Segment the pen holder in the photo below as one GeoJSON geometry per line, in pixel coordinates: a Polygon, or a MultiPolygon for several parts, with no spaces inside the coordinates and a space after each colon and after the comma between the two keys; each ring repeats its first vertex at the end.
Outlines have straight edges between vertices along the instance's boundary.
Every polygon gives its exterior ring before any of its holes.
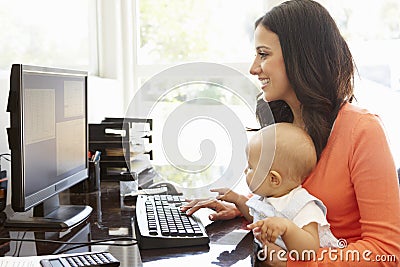
{"type": "Polygon", "coordinates": [[[89,193],[98,191],[100,188],[100,159],[95,159],[97,160],[89,160],[89,176],[88,178],[72,187],[71,187],[70,191],[74,193],[89,193]]]}
{"type": "Polygon", "coordinates": [[[0,212],[1,212],[5,209],[7,201],[7,195],[8,179],[6,176],[5,170],[4,173],[4,177],[1,177],[0,182],[0,212]]]}
{"type": "Polygon", "coordinates": [[[97,160],[93,161],[89,161],[89,178],[85,181],[87,181],[87,192],[91,192],[98,191],[100,188],[100,160],[97,160]]]}

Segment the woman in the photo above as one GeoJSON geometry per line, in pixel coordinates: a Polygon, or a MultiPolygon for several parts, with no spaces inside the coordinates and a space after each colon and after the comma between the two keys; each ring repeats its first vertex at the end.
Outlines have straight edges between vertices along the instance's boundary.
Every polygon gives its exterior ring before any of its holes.
{"type": "MultiPolygon", "coordinates": [[[[400,259],[400,200],[396,169],[381,122],[378,117],[352,104],[354,66],[352,56],[334,21],[325,8],[315,2],[308,0],[292,0],[284,3],[274,8],[256,22],[255,37],[256,56],[249,72],[260,79],[264,99],[272,104],[276,122],[288,121],[306,130],[312,138],[316,148],[318,159],[317,166],[303,184],[310,193],[323,201],[328,210],[327,219],[335,236],[346,241],[347,246],[335,254],[327,255],[327,248],[320,248],[318,257],[311,262],[295,262],[287,253],[286,260],[275,257],[268,257],[263,263],[272,266],[317,266],[321,264],[330,263],[334,266],[398,266],[400,259]],[[389,255],[397,256],[396,262],[387,262],[379,261],[389,255]]],[[[233,206],[216,200],[202,202],[194,201],[184,208],[190,214],[202,207],[210,207],[216,210],[211,219],[215,220],[232,218],[241,214],[233,206]]],[[[273,244],[268,244],[269,250],[278,248],[273,244]]]]}

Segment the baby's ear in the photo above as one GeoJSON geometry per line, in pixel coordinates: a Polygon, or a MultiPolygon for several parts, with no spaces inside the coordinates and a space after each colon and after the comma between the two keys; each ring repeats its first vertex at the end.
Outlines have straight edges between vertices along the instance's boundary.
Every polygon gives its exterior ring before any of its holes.
{"type": "Polygon", "coordinates": [[[280,186],[282,182],[282,178],[279,172],[272,170],[270,172],[269,179],[271,184],[276,186],[280,186]]]}

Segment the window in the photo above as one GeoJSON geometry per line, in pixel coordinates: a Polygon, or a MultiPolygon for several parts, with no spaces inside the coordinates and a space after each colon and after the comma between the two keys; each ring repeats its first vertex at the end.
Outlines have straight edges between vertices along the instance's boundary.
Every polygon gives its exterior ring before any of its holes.
{"type": "Polygon", "coordinates": [[[254,21],[263,14],[265,1],[255,0],[250,3],[243,1],[206,0],[204,1],[176,0],[168,1],[146,0],[139,0],[139,37],[138,64],[180,63],[190,61],[242,62],[247,62],[253,51],[252,37],[254,21]]]}
{"type": "Polygon", "coordinates": [[[367,5],[364,1],[359,0],[349,1],[330,1],[326,0],[322,2],[328,9],[336,20],[341,31],[348,43],[356,63],[358,74],[356,74],[355,89],[355,95],[360,105],[379,115],[382,119],[386,129],[397,167],[400,167],[400,126],[397,113],[399,115],[398,105],[400,98],[400,63],[397,59],[400,51],[400,2],[396,0],[377,0],[369,1],[367,5]]]}
{"type": "MultiPolygon", "coordinates": [[[[174,65],[197,61],[217,62],[236,68],[246,75],[254,54],[253,37],[254,21],[272,7],[284,1],[282,0],[245,2],[241,1],[208,0],[202,1],[174,0],[170,1],[144,0],[137,0],[135,7],[135,33],[137,37],[137,44],[135,61],[136,89],[140,87],[153,76],[174,65]]],[[[352,52],[356,62],[359,74],[356,80],[356,96],[360,104],[381,116],[387,129],[397,165],[400,165],[400,127],[397,117],[398,111],[393,111],[400,101],[400,65],[396,56],[400,50],[400,3],[396,0],[372,0],[367,5],[361,0],[348,1],[326,0],[318,1],[327,8],[336,21],[352,52]]],[[[161,110],[153,109],[155,122],[161,127],[169,115],[168,109],[172,110],[186,101],[189,94],[197,91],[200,95],[212,92],[214,99],[219,99],[238,113],[247,108],[240,101],[230,102],[226,99],[231,99],[220,90],[209,87],[188,87],[171,90],[167,78],[164,83],[158,83],[148,87],[143,105],[156,101],[161,110]],[[157,99],[161,92],[168,94],[161,99],[157,99]]],[[[198,140],[192,142],[192,154],[186,154],[186,158],[195,158],[196,150],[202,139],[202,132],[193,131],[189,138],[198,140]]],[[[250,123],[252,116],[246,113],[242,120],[250,123]]],[[[251,90],[242,90],[243,95],[256,94],[251,90]]],[[[155,151],[155,158],[162,156],[163,150],[155,151]]],[[[169,164],[165,159],[160,159],[158,165],[169,164]]],[[[216,81],[223,83],[223,79],[216,77],[216,81]]]]}
{"type": "Polygon", "coordinates": [[[0,51],[2,51],[0,65],[0,69],[9,71],[13,63],[19,63],[44,66],[61,67],[88,70],[90,65],[89,44],[89,5],[90,1],[74,0],[61,1],[43,0],[32,1],[28,0],[18,0],[12,1],[4,0],[0,0],[0,23],[2,26],[0,33],[0,51]]]}
{"type": "MultiPolygon", "coordinates": [[[[148,105],[153,107],[150,115],[154,120],[154,140],[161,140],[165,131],[165,121],[176,115],[175,111],[184,106],[197,117],[189,121],[178,132],[179,136],[171,135],[169,142],[177,142],[182,158],[168,155],[165,143],[154,141],[154,165],[162,174],[186,187],[200,187],[213,182],[213,177],[218,177],[226,171],[233,153],[232,148],[235,142],[235,135],[229,132],[229,125],[224,125],[222,121],[207,115],[207,111],[213,110],[215,114],[230,113],[226,116],[237,116],[242,123],[243,133],[246,126],[253,127],[257,124],[254,116],[255,100],[258,90],[253,82],[249,87],[250,75],[248,75],[249,61],[254,55],[253,33],[255,20],[264,14],[266,9],[264,0],[255,0],[250,4],[245,1],[208,0],[204,1],[178,0],[167,1],[147,0],[137,0],[136,5],[136,28],[138,39],[136,63],[137,87],[147,86],[140,103],[141,107],[148,105]],[[206,83],[197,76],[205,71],[202,64],[195,70],[180,69],[178,79],[172,75],[156,82],[152,77],[170,67],[182,64],[190,64],[198,61],[217,63],[242,73],[228,77],[215,71],[206,83]],[[203,162],[208,150],[201,150],[202,145],[207,144],[207,139],[213,143],[216,151],[211,166],[207,167],[208,162],[203,162]],[[204,166],[207,170],[198,172],[192,169],[201,170],[204,166]],[[233,79],[238,81],[232,86],[233,79]],[[189,161],[191,166],[186,166],[189,161]]],[[[244,148],[239,152],[244,156],[244,148]]],[[[239,170],[239,176],[245,167],[239,170]]]]}
{"type": "MultiPolygon", "coordinates": [[[[6,111],[8,96],[11,65],[15,63],[73,69],[85,70],[96,73],[96,66],[97,42],[92,36],[97,31],[93,30],[89,31],[89,25],[94,25],[96,8],[93,8],[96,0],[60,0],[56,1],[48,0],[0,0],[0,23],[1,27],[0,36],[0,105],[2,110],[0,114],[0,152],[7,152],[9,148],[5,128],[9,126],[9,115],[6,111]]],[[[5,164],[4,166],[8,172],[11,165],[5,164]]]]}

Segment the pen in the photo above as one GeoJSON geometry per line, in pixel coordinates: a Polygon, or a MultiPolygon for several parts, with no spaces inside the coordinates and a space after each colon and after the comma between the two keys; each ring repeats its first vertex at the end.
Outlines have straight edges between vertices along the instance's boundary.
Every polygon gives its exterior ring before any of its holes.
{"type": "Polygon", "coordinates": [[[100,160],[101,151],[100,153],[100,151],[96,151],[94,155],[94,157],[93,161],[96,162],[100,160]]]}

